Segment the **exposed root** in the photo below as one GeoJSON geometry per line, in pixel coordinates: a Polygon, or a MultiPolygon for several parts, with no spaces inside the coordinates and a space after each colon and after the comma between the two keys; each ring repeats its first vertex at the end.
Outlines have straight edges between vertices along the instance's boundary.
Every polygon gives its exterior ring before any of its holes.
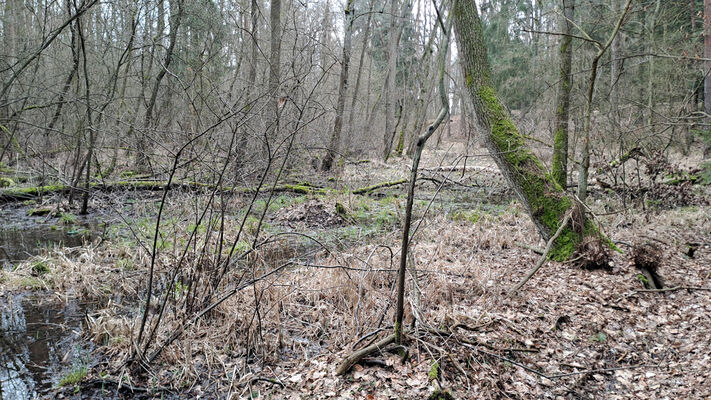
{"type": "Polygon", "coordinates": [[[642,276],[641,279],[646,289],[661,289],[665,287],[662,279],[658,272],[662,255],[662,251],[652,243],[644,243],[642,244],[636,244],[632,251],[632,260],[636,268],[639,269],[642,276]]]}
{"type": "Polygon", "coordinates": [[[588,269],[609,269],[611,266],[611,255],[609,246],[599,237],[586,237],[579,245],[571,261],[575,265],[581,268],[588,269]]]}
{"type": "Polygon", "coordinates": [[[337,375],[342,375],[346,373],[356,364],[364,358],[369,355],[384,348],[395,341],[396,335],[392,334],[387,336],[379,341],[373,344],[355,352],[347,357],[339,367],[336,372],[337,375]]]}

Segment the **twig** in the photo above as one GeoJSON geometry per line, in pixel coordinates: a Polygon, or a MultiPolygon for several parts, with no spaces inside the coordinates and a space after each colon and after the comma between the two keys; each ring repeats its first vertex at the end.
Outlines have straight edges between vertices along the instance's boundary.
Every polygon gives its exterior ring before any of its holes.
{"type": "Polygon", "coordinates": [[[261,381],[281,386],[283,389],[285,386],[285,384],[276,379],[272,378],[256,377],[250,380],[250,384],[252,384],[256,382],[261,381]]]}
{"type": "Polygon", "coordinates": [[[694,290],[703,291],[711,291],[711,287],[702,287],[680,286],[676,286],[674,287],[665,288],[657,289],[639,289],[635,291],[638,292],[668,292],[680,290],[684,290],[684,289],[692,291],[694,290]]]}
{"type": "Polygon", "coordinates": [[[510,296],[515,293],[519,289],[540,269],[546,260],[550,252],[555,241],[559,236],[567,225],[569,221],[571,216],[571,212],[567,212],[562,222],[553,236],[548,242],[544,251],[536,266],[528,273],[526,277],[515,286],[509,293],[510,296]]]}
{"type": "Polygon", "coordinates": [[[652,365],[638,364],[636,365],[627,366],[596,369],[590,369],[581,371],[559,374],[547,376],[548,379],[555,379],[564,377],[584,374],[604,372],[610,372],[620,370],[624,370],[640,368],[646,367],[651,368],[660,368],[660,365],[652,365]]]}

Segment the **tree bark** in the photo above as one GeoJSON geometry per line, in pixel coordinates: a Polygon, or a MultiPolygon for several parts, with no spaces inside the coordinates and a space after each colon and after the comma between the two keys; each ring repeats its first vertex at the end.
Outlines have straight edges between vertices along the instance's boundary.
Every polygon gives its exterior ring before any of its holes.
{"type": "Polygon", "coordinates": [[[327,172],[331,169],[334,158],[339,146],[343,123],[343,118],[347,88],[348,88],[348,77],[351,52],[352,34],[354,17],[353,4],[353,0],[347,0],[345,11],[344,34],[343,54],[342,65],[340,76],[335,120],[331,136],[328,150],[322,164],[322,169],[327,172]]]}
{"type": "MultiPolygon", "coordinates": [[[[481,23],[475,2],[469,1],[458,1],[454,11],[454,25],[466,87],[474,106],[475,115],[484,133],[483,137],[485,145],[512,188],[520,199],[542,237],[547,240],[556,232],[567,211],[575,204],[546,170],[541,162],[525,144],[525,140],[514,124],[507,110],[498,98],[492,85],[491,74],[481,23]]],[[[582,240],[583,230],[566,227],[561,234],[551,250],[551,257],[557,260],[567,259],[574,251],[577,244],[582,240]]],[[[585,231],[593,229],[588,222],[585,231]]]]}
{"type": "MultiPolygon", "coordinates": [[[[172,61],[177,39],[177,35],[183,14],[183,0],[178,0],[177,5],[177,12],[171,24],[170,29],[169,45],[166,51],[165,61],[156,77],[147,106],[143,124],[143,131],[139,137],[138,148],[137,166],[139,170],[143,170],[149,167],[149,160],[146,142],[146,137],[153,121],[153,113],[161,83],[165,76],[172,61]]],[[[159,10],[164,6],[161,3],[159,10]]],[[[156,34],[161,35],[161,30],[156,34]]],[[[159,20],[159,28],[161,22],[159,20]]]]}
{"type": "MultiPolygon", "coordinates": [[[[711,126],[711,74],[708,72],[711,71],[711,61],[705,61],[704,66],[705,71],[704,84],[704,109],[707,116],[705,131],[709,130],[711,126]]],[[[711,0],[704,0],[704,56],[706,60],[711,59],[711,0]]],[[[708,159],[711,154],[711,145],[707,140],[703,150],[704,159],[708,159]]]]}
{"type": "MultiPolygon", "coordinates": [[[[358,93],[360,87],[365,54],[367,49],[370,35],[372,18],[374,5],[375,0],[371,0],[368,12],[368,17],[366,23],[365,30],[363,34],[363,42],[359,58],[359,61],[356,73],[356,79],[354,87],[347,127],[347,141],[346,146],[349,146],[352,134],[355,130],[354,122],[354,118],[356,110],[356,105],[358,93]]],[[[365,112],[367,114],[368,105],[366,101],[365,112]]]]}
{"type": "Polygon", "coordinates": [[[598,52],[594,57],[591,65],[585,110],[585,118],[583,128],[583,146],[581,151],[579,172],[578,189],[577,196],[580,201],[585,202],[587,195],[587,182],[589,174],[590,156],[590,140],[591,130],[592,104],[599,61],[611,45],[614,39],[619,31],[630,8],[632,0],[627,0],[625,7],[614,29],[606,43],[602,44],[600,42],[594,41],[598,48],[598,52]]]}
{"type": "Polygon", "coordinates": [[[272,0],[270,8],[270,23],[271,27],[270,42],[270,53],[269,80],[268,84],[270,104],[269,109],[269,115],[270,123],[267,127],[264,145],[265,159],[270,159],[270,140],[272,140],[278,131],[279,117],[279,98],[278,94],[280,82],[281,40],[281,0],[272,0]]]}
{"type": "Polygon", "coordinates": [[[388,64],[384,87],[385,95],[385,127],[382,159],[387,161],[392,150],[394,134],[393,120],[394,118],[395,89],[396,69],[397,61],[399,36],[397,33],[397,20],[398,0],[392,0],[391,7],[391,19],[388,46],[388,64]]]}
{"type": "Polygon", "coordinates": [[[552,169],[552,175],[555,181],[563,188],[567,188],[567,164],[568,152],[569,118],[571,84],[572,78],[571,72],[572,60],[572,23],[574,15],[575,0],[563,0],[563,15],[561,23],[563,36],[561,40],[560,55],[560,85],[558,89],[556,103],[554,146],[552,169]]]}

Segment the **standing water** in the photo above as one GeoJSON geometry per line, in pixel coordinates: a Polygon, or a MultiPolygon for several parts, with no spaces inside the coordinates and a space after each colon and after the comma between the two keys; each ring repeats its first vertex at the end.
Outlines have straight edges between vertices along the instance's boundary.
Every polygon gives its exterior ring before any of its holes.
{"type": "MultiPolygon", "coordinates": [[[[90,351],[80,339],[86,307],[75,301],[61,302],[51,301],[51,294],[45,292],[25,293],[3,293],[0,288],[0,400],[28,399],[46,397],[49,391],[57,386],[63,376],[72,371],[80,371],[88,365],[90,351]]],[[[87,239],[88,227],[93,226],[86,221],[72,220],[70,226],[62,226],[58,218],[42,216],[28,216],[27,208],[0,208],[0,266],[11,272],[17,263],[41,252],[43,247],[60,246],[71,247],[81,245],[87,239]]]]}

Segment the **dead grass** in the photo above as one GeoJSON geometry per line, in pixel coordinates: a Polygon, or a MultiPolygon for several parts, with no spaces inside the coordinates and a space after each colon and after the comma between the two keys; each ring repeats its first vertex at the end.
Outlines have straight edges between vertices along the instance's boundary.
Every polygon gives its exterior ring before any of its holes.
{"type": "MultiPolygon", "coordinates": [[[[332,373],[344,356],[389,332],[394,312],[393,285],[398,254],[398,227],[388,225],[361,242],[331,240],[326,251],[309,239],[284,236],[251,251],[254,237],[248,232],[238,261],[212,293],[202,284],[212,276],[219,255],[218,237],[203,231],[174,280],[167,279],[182,256],[178,244],[187,242],[190,221],[178,220],[166,233],[169,245],[161,251],[156,267],[158,282],[153,308],[168,294],[168,306],[150,349],[165,343],[183,326],[186,331],[163,351],[146,375],[132,375],[128,369],[113,369],[139,385],[154,383],[172,388],[187,397],[241,398],[258,394],[260,398],[366,398],[424,398],[436,388],[427,376],[436,361],[442,370],[438,383],[452,391],[456,398],[704,398],[711,379],[706,364],[711,351],[706,345],[711,305],[707,291],[682,290],[665,294],[637,292],[643,287],[626,254],[612,254],[606,262],[608,270],[585,271],[565,264],[548,263],[514,298],[506,293],[539,258],[516,243],[541,246],[536,229],[516,202],[497,209],[479,210],[476,218],[452,218],[443,206],[425,218],[411,244],[415,271],[409,274],[406,324],[411,327],[408,342],[411,358],[403,364],[396,355],[376,355],[377,367],[358,366],[347,378],[336,378],[332,373]],[[212,300],[254,278],[256,282],[245,286],[193,324],[185,323],[212,300]],[[413,315],[420,316],[412,328],[413,315]]],[[[48,289],[69,295],[113,300],[90,316],[87,335],[100,345],[109,367],[119,368],[133,348],[140,319],[149,255],[146,250],[123,242],[108,241],[76,249],[59,250],[41,256],[50,266],[50,272],[41,280],[48,289]]],[[[657,271],[673,286],[708,287],[711,270],[710,237],[711,216],[708,206],[646,213],[632,211],[599,216],[610,238],[632,243],[631,238],[645,238],[658,246],[663,261],[657,271]],[[689,243],[701,243],[693,259],[684,255],[689,243]]],[[[345,173],[346,182],[388,178],[403,172],[404,163],[394,162],[345,173]]],[[[32,277],[30,260],[2,282],[32,277]]],[[[237,223],[231,220],[224,230],[227,244],[234,239],[237,223]]],[[[186,203],[172,202],[168,215],[187,213],[186,203]]],[[[354,204],[345,193],[326,200],[354,204]]]]}

